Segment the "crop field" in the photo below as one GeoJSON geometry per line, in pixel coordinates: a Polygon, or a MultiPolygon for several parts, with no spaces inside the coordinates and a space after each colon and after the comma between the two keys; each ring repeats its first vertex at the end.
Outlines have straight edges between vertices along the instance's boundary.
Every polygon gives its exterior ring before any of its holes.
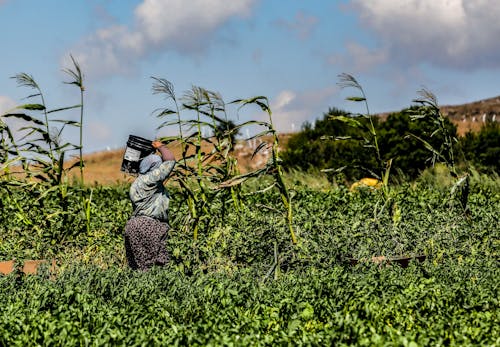
{"type": "Polygon", "coordinates": [[[413,130],[396,142],[414,141],[407,153],[389,152],[377,119],[370,115],[364,91],[352,75],[340,74],[340,86],[358,91],[347,100],[367,104],[364,116],[339,112],[324,119],[337,125],[323,134],[306,127],[306,134],[319,135],[318,139],[303,137],[300,146],[283,157],[268,98],[261,96],[225,102],[220,94],[195,85],[178,98],[170,81],[153,77],[153,93],[164,97],[166,107],[156,110],[160,128],[175,127],[176,135],[158,139],[165,144],[177,146],[176,165],[165,183],[171,195],[167,247],[170,259],[168,265],[143,272],[128,269],[122,231],[133,210],[128,195],[130,181],[108,185],[88,183],[83,155],[84,83],[79,64],[72,57],[73,67],[65,71],[72,80],[65,83],[78,89],[79,105],[49,107],[37,82],[26,72],[14,76],[19,86],[29,88],[31,103],[19,105],[0,117],[0,346],[118,345],[123,346],[265,346],[286,345],[359,346],[500,346],[499,268],[500,224],[500,180],[498,176],[498,125],[491,125],[463,143],[456,138],[456,130],[442,114],[433,93],[422,90],[416,106],[404,112],[398,124],[411,124],[413,130]],[[257,144],[246,156],[247,164],[260,155],[263,163],[240,170],[236,136],[251,128],[259,132],[242,140],[257,144]],[[409,177],[399,164],[416,151],[423,163],[409,177]],[[240,110],[254,107],[267,119],[234,123],[240,110]],[[340,167],[322,168],[312,161],[333,154],[340,154],[332,162],[338,165],[343,157],[351,158],[340,167]],[[26,135],[18,140],[4,119],[12,118],[24,122],[26,135]],[[79,143],[64,142],[65,128],[74,126],[79,133],[79,143]],[[51,116],[73,110],[79,111],[79,121],[51,116]],[[43,261],[36,274],[26,270],[30,260],[43,261]],[[468,161],[462,148],[467,148],[483,161],[468,161]],[[326,142],[352,144],[344,148],[323,146],[326,142]],[[316,171],[298,170],[292,163],[302,163],[316,171]],[[370,175],[351,185],[361,171],[370,175]],[[69,160],[78,151],[78,160],[69,160]],[[369,187],[361,182],[375,182],[369,187]]]}
{"type": "MultiPolygon", "coordinates": [[[[126,186],[92,188],[92,221],[87,229],[83,215],[76,214],[70,222],[57,215],[48,221],[39,214],[40,209],[23,189],[10,188],[9,194],[2,192],[0,255],[1,259],[56,259],[58,268],[55,273],[46,268],[37,275],[12,274],[0,277],[0,345],[7,345],[288,345],[392,345],[397,346],[438,345],[471,345],[492,346],[500,344],[499,271],[498,265],[500,192],[498,179],[472,178],[469,215],[449,201],[449,187],[444,183],[427,179],[394,187],[392,206],[386,205],[379,190],[363,189],[353,193],[341,185],[327,185],[312,190],[302,177],[291,175],[287,177],[291,189],[297,245],[291,243],[286,222],[278,209],[281,195],[272,191],[253,195],[239,212],[231,211],[224,215],[214,215],[207,230],[200,233],[197,240],[177,227],[176,220],[188,212],[182,208],[182,195],[172,191],[172,228],[169,233],[168,248],[171,258],[169,266],[142,273],[127,270],[121,231],[131,211],[126,186]],[[388,259],[425,255],[425,260],[411,260],[406,268],[388,259]],[[386,256],[387,260],[377,264],[370,260],[375,256],[386,256]]],[[[38,201],[48,213],[52,208],[49,197],[38,201]]],[[[70,205],[80,197],[77,192],[69,189],[70,205]]]]}

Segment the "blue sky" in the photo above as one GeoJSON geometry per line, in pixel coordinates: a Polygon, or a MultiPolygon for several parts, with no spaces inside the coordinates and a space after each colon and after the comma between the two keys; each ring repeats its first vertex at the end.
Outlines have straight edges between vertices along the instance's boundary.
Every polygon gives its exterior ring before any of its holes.
{"type": "MultiPolygon", "coordinates": [[[[220,92],[226,101],[260,95],[269,97],[274,122],[279,132],[297,131],[305,120],[313,121],[333,106],[357,113],[359,106],[345,101],[355,91],[341,90],[337,85],[339,73],[351,73],[363,85],[372,112],[396,111],[409,106],[422,86],[434,92],[442,105],[465,103],[500,95],[499,79],[500,75],[500,7],[497,0],[358,0],[343,1],[323,0],[100,0],[46,0],[42,1],[0,0],[1,47],[0,64],[0,113],[22,102],[31,91],[17,86],[11,77],[22,72],[30,73],[42,88],[50,109],[79,103],[79,90],[63,83],[69,79],[61,70],[70,67],[70,53],[81,64],[85,77],[84,151],[88,152],[123,147],[129,134],[152,138],[160,134],[172,133],[174,129],[155,130],[161,121],[152,114],[154,110],[168,105],[162,97],[151,93],[152,76],[167,79],[173,83],[178,97],[194,85],[220,92]]],[[[237,122],[265,116],[253,111],[238,115],[230,114],[237,122]]],[[[69,141],[77,142],[77,134],[70,131],[65,135],[69,141]]],[[[68,113],[65,117],[78,119],[78,113],[68,113]]]]}

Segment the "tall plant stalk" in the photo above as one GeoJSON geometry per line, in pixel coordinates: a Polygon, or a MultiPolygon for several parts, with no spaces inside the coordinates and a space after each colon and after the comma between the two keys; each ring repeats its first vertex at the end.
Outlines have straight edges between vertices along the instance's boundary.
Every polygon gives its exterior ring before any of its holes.
{"type": "Polygon", "coordinates": [[[347,122],[352,126],[366,129],[370,135],[370,139],[366,139],[367,144],[373,147],[377,161],[379,172],[377,173],[380,180],[384,175],[384,171],[385,165],[382,159],[379,146],[377,132],[375,128],[371,113],[370,112],[368,102],[363,88],[353,76],[346,73],[339,74],[339,79],[338,85],[342,88],[353,88],[358,90],[361,94],[361,96],[350,96],[345,99],[347,100],[357,102],[364,102],[366,113],[359,116],[361,116],[369,121],[369,126],[367,127],[358,122],[353,119],[347,119],[343,116],[337,116],[331,118],[347,122]]]}
{"type": "Polygon", "coordinates": [[[470,173],[468,166],[465,172],[460,172],[455,160],[454,145],[459,140],[451,135],[446,125],[445,118],[439,107],[437,98],[433,93],[425,89],[418,91],[419,97],[413,101],[419,106],[408,111],[412,120],[431,119],[436,128],[430,136],[431,137],[441,134],[443,140],[438,149],[429,143],[431,142],[412,134],[409,135],[419,140],[432,155],[432,163],[434,164],[436,161],[444,163],[449,169],[451,174],[455,179],[455,183],[451,189],[450,194],[450,206],[457,196],[466,216],[470,213],[468,204],[470,173]]]}
{"type": "MultiPolygon", "coordinates": [[[[83,76],[80,67],[73,57],[71,57],[74,66],[70,69],[62,70],[73,77],[72,81],[65,83],[77,85],[80,90],[80,103],[76,105],[49,109],[45,102],[45,98],[38,84],[31,75],[20,73],[13,77],[17,82],[19,86],[35,89],[36,93],[29,95],[28,99],[39,98],[39,103],[31,103],[19,105],[2,116],[6,118],[15,118],[20,120],[26,125],[18,130],[26,132],[21,139],[14,145],[18,158],[23,164],[24,172],[28,178],[33,178],[37,180],[18,183],[37,196],[36,200],[40,201],[49,195],[56,194],[58,210],[47,216],[47,223],[51,223],[51,219],[62,217],[62,222],[69,225],[74,218],[74,214],[69,210],[69,197],[71,193],[68,187],[68,172],[74,168],[80,166],[81,183],[83,183],[83,162],[82,158],[83,138],[82,126],[83,122],[83,76]],[[80,127],[80,138],[79,145],[64,141],[63,136],[67,126],[80,127]],[[66,118],[52,119],[53,115],[67,112],[76,108],[80,108],[80,121],[73,121],[66,118]],[[78,149],[80,153],[80,160],[65,168],[66,153],[78,149]]],[[[83,203],[88,223],[90,219],[91,198],[87,203],[83,203]]],[[[67,232],[53,236],[61,241],[73,233],[70,227],[67,232]]]]}
{"type": "Polygon", "coordinates": [[[272,135],[273,139],[272,146],[271,144],[272,161],[268,169],[272,172],[277,184],[283,204],[286,210],[286,217],[291,239],[293,244],[297,244],[297,238],[293,226],[293,215],[291,197],[283,177],[283,170],[280,163],[279,150],[279,139],[273,123],[272,112],[267,97],[263,96],[259,96],[253,98],[234,101],[239,103],[243,106],[250,104],[257,104],[268,116],[268,123],[266,124],[269,130],[268,132],[272,135]]]}
{"type": "MultiPolygon", "coordinates": [[[[182,110],[188,113],[194,113],[194,117],[181,117],[180,109],[173,110],[169,108],[157,110],[157,117],[166,119],[158,128],[174,125],[179,125],[179,135],[162,138],[166,141],[181,141],[181,132],[184,125],[194,131],[182,138],[187,147],[182,149],[184,165],[176,166],[172,175],[172,179],[180,184],[181,192],[185,198],[190,217],[186,224],[193,232],[193,238],[196,239],[202,225],[208,226],[214,214],[225,213],[226,201],[232,201],[236,211],[243,206],[240,192],[241,186],[247,179],[268,173],[274,177],[275,181],[274,185],[278,187],[282,201],[286,209],[286,218],[293,244],[298,242],[292,224],[292,211],[291,198],[284,181],[279,157],[278,140],[277,134],[272,123],[272,114],[266,97],[259,97],[248,99],[238,99],[229,104],[238,104],[240,108],[247,105],[255,104],[268,113],[269,121],[265,122],[257,121],[248,121],[237,125],[228,119],[225,103],[219,93],[213,92],[194,85],[189,91],[184,94],[182,101],[182,110]],[[240,175],[235,165],[236,160],[233,156],[232,149],[234,137],[241,129],[249,126],[260,126],[266,129],[254,137],[271,135],[273,143],[270,147],[272,157],[269,163],[264,167],[240,175]],[[205,128],[211,129],[213,136],[205,137],[201,130],[205,128]],[[217,196],[222,202],[223,209],[215,207],[217,196]],[[194,148],[194,152],[185,156],[189,148],[194,148]],[[172,115],[176,115],[175,119],[169,119],[172,115]],[[201,148],[209,146],[209,150],[201,148]]],[[[163,79],[154,78],[153,92],[166,94],[168,99],[176,100],[170,82],[163,79]]],[[[267,146],[264,142],[255,150],[254,155],[267,146]]]]}
{"type": "Polygon", "coordinates": [[[64,82],[67,84],[71,84],[75,85],[79,88],[80,92],[80,112],[79,135],[79,160],[80,176],[81,184],[85,183],[84,182],[83,167],[84,169],[83,152],[83,126],[84,104],[84,94],[85,88],[83,84],[83,75],[80,66],[71,54],[70,56],[73,64],[73,69],[64,69],[63,71],[73,78],[73,80],[69,82],[64,82]]]}

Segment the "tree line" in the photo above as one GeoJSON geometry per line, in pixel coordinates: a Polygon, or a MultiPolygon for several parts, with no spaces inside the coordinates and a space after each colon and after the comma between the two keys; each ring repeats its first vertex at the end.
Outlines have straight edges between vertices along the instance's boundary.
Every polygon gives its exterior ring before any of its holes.
{"type": "MultiPolygon", "coordinates": [[[[378,162],[370,142],[366,142],[363,127],[353,127],[338,118],[351,117],[362,124],[368,122],[368,118],[352,116],[346,111],[331,107],[322,117],[313,123],[305,121],[300,131],[291,137],[283,157],[285,167],[306,170],[313,168],[335,173],[342,173],[347,180],[355,180],[365,177],[372,177],[376,175],[378,162]]],[[[391,161],[391,176],[410,179],[416,179],[423,170],[432,166],[435,162],[429,148],[440,148],[445,140],[442,132],[436,132],[436,125],[432,118],[411,119],[414,106],[388,115],[384,121],[381,117],[371,117],[377,140],[381,159],[386,162],[391,161]]],[[[452,140],[457,164],[463,167],[470,167],[487,174],[500,173],[500,126],[498,122],[487,121],[479,132],[470,132],[460,138],[457,133],[457,127],[446,117],[443,124],[452,140]]]]}

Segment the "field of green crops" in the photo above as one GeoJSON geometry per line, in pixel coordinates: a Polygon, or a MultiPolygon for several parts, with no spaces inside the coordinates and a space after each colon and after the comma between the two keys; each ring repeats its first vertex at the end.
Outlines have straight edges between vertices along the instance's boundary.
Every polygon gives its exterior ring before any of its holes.
{"type": "MultiPolygon", "coordinates": [[[[366,104],[366,115],[339,114],[328,120],[344,124],[353,130],[345,134],[335,131],[318,133],[318,140],[357,141],[358,147],[345,147],[337,156],[356,154],[343,165],[337,160],[320,175],[297,172],[281,158],[279,140],[273,121],[269,100],[263,95],[226,102],[219,93],[196,86],[178,96],[169,80],[153,77],[152,93],[163,96],[165,105],[153,112],[160,122],[158,129],[175,126],[177,135],[159,139],[165,144],[178,144],[182,152],[167,182],[172,195],[167,248],[171,258],[168,266],[144,272],[130,271],[126,263],[122,231],[132,211],[127,186],[90,186],[84,180],[83,137],[85,76],[72,56],[72,67],[64,70],[70,79],[64,83],[77,89],[79,102],[70,106],[47,105],[40,87],[30,74],[22,73],[13,76],[19,87],[28,88],[30,103],[18,105],[0,116],[0,261],[16,260],[15,272],[0,276],[0,346],[118,345],[123,346],[249,346],[268,345],[375,346],[500,346],[499,268],[500,180],[494,164],[488,170],[466,160],[453,126],[449,127],[433,93],[423,89],[405,116],[419,130],[424,122],[431,128],[418,136],[411,132],[395,142],[405,142],[410,135],[420,147],[396,154],[384,147],[377,119],[371,116],[363,88],[352,75],[340,74],[339,86],[357,91],[346,99],[366,104]],[[253,155],[265,151],[270,157],[263,167],[241,174],[235,154],[236,138],[246,132],[244,141],[267,139],[255,148],[253,155]],[[419,148],[428,154],[416,175],[409,176],[398,165],[398,160],[419,148]],[[368,173],[377,188],[362,187],[352,192],[346,184],[360,175],[346,175],[348,165],[368,173]],[[55,269],[46,265],[35,275],[23,272],[24,260],[43,260],[56,264],[55,269]],[[265,121],[234,122],[243,109],[263,111],[265,121]],[[28,135],[18,139],[5,120],[21,120],[28,135]],[[79,132],[79,143],[65,142],[66,129],[71,127],[79,132]],[[69,171],[78,168],[81,176],[70,183],[69,171]],[[370,160],[351,148],[369,149],[370,160]],[[76,150],[79,154],[77,161],[67,162],[76,150]],[[71,111],[80,111],[79,121],[75,121],[71,111]],[[201,145],[211,143],[211,149],[205,152],[201,145]],[[247,129],[260,129],[251,137],[247,129]]],[[[494,145],[498,127],[468,144],[490,165],[498,147],[487,147],[486,137],[494,145]]],[[[333,150],[309,151],[310,140],[305,137],[298,149],[304,168],[323,169],[309,160],[333,150]]]]}
{"type": "Polygon", "coordinates": [[[389,200],[378,190],[363,189],[353,193],[346,186],[326,184],[316,186],[292,175],[287,177],[293,209],[293,224],[298,244],[292,244],[286,219],[283,214],[279,192],[271,190],[245,198],[245,207],[214,215],[200,230],[197,239],[180,227],[182,217],[188,214],[179,194],[172,188],[172,227],[167,244],[171,259],[169,266],[142,273],[127,270],[121,232],[131,210],[126,187],[68,188],[66,194],[67,211],[86,203],[88,216],[80,207],[72,213],[60,214],[52,193],[9,187],[1,190],[0,233],[0,260],[57,259],[57,273],[42,272],[38,275],[13,274],[0,277],[0,346],[51,345],[225,345],[240,346],[255,345],[468,346],[496,346],[500,345],[499,268],[500,180],[477,175],[471,179],[467,213],[450,196],[450,185],[432,178],[392,186],[389,200]],[[386,262],[376,264],[370,261],[373,256],[411,257],[425,254],[424,262],[411,261],[408,267],[386,262]],[[81,196],[92,197],[82,202],[81,196]]]}

